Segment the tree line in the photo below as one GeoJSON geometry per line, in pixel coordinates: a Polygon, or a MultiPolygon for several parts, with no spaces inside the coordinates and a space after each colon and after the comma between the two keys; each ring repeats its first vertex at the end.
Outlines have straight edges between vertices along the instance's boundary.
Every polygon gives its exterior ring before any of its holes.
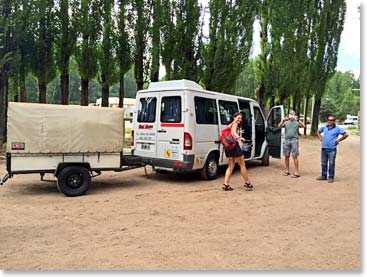
{"type": "Polygon", "coordinates": [[[58,78],[60,88],[59,103],[68,104],[75,91],[70,92],[70,64],[75,62],[80,81],[79,92],[81,105],[88,105],[90,83],[97,81],[101,87],[102,106],[108,106],[108,99],[112,85],[118,87],[121,107],[124,99],[127,72],[132,72],[138,91],[150,82],[158,81],[163,66],[165,73],[164,80],[186,79],[198,82],[207,89],[232,94],[237,93],[240,84],[247,81],[246,71],[251,66],[257,86],[253,87],[257,99],[263,109],[275,104],[283,104],[298,111],[303,100],[307,104],[313,95],[315,100],[311,134],[316,132],[322,97],[328,81],[335,72],[339,42],[344,23],[346,8],[345,0],[284,1],[280,0],[210,0],[208,6],[202,6],[197,0],[1,0],[0,8],[0,140],[6,140],[6,114],[9,91],[21,102],[27,102],[27,89],[26,80],[31,74],[38,82],[38,102],[47,103],[47,84],[58,78]],[[254,22],[261,26],[260,39],[261,53],[253,59],[249,60],[252,48],[254,22]]]}

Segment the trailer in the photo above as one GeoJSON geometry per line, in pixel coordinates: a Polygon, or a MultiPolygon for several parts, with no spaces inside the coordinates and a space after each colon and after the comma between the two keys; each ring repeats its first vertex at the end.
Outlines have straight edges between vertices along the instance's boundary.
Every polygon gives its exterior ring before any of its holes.
{"type": "Polygon", "coordinates": [[[57,179],[57,189],[67,196],[81,196],[88,190],[92,178],[98,176],[104,171],[113,171],[118,172],[144,166],[141,157],[135,156],[132,152],[124,153],[124,114],[123,109],[115,108],[87,107],[72,105],[60,105],[25,103],[16,103],[10,102],[8,109],[8,125],[6,159],[6,174],[0,181],[1,186],[10,178],[18,174],[40,174],[42,181],[45,174],[53,174],[57,179]]]}

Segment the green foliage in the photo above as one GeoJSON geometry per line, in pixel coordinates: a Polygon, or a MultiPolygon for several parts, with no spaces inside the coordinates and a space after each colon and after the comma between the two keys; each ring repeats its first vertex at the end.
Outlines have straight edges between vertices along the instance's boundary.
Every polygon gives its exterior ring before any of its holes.
{"type": "Polygon", "coordinates": [[[76,54],[75,56],[77,61],[79,73],[83,79],[91,79],[95,77],[97,73],[97,45],[99,37],[100,28],[101,28],[100,24],[99,1],[95,0],[81,0],[81,4],[77,19],[77,27],[79,34],[79,41],[77,45],[76,54]]]}
{"type": "Polygon", "coordinates": [[[170,80],[173,78],[171,73],[172,71],[172,65],[174,57],[174,52],[171,50],[175,48],[176,41],[175,36],[176,36],[174,19],[175,17],[175,1],[169,0],[162,0],[162,4],[161,6],[162,10],[161,17],[161,54],[162,62],[165,67],[166,73],[165,80],[170,80]]]}
{"type": "Polygon", "coordinates": [[[153,82],[157,82],[159,78],[160,56],[160,40],[161,16],[162,10],[161,1],[157,0],[152,2],[152,7],[153,11],[152,18],[153,21],[151,30],[152,46],[151,54],[152,56],[152,60],[150,76],[150,80],[153,82]]]}
{"type": "Polygon", "coordinates": [[[111,85],[116,82],[117,78],[116,65],[116,59],[114,50],[115,44],[114,46],[113,29],[114,23],[112,17],[112,9],[114,1],[112,0],[106,0],[102,2],[102,39],[98,47],[98,51],[99,73],[98,80],[102,87],[107,87],[111,85]]]}
{"type": "Polygon", "coordinates": [[[173,63],[173,79],[186,79],[196,81],[200,81],[200,67],[198,54],[198,43],[197,38],[199,34],[199,27],[200,9],[197,0],[180,0],[176,2],[176,7],[175,11],[176,19],[175,37],[176,41],[173,54],[174,58],[173,63]]]}
{"type": "Polygon", "coordinates": [[[150,10],[150,2],[147,0],[132,0],[132,4],[134,13],[134,36],[135,40],[134,51],[134,73],[137,84],[138,90],[143,89],[144,82],[147,82],[146,75],[147,77],[146,70],[148,68],[149,62],[146,56],[147,52],[147,37],[149,29],[146,27],[149,26],[150,10]]]}
{"type": "MultiPolygon", "coordinates": [[[[54,50],[53,45],[55,37],[54,12],[54,4],[52,0],[40,0],[35,2],[33,12],[36,20],[32,26],[33,39],[32,43],[31,66],[33,74],[37,77],[39,85],[45,85],[51,81],[55,77],[56,73],[53,52],[54,50]]],[[[45,95],[46,91],[40,91],[40,102],[45,101],[45,95]]]]}
{"type": "Polygon", "coordinates": [[[256,89],[258,86],[258,82],[255,77],[253,60],[250,60],[245,66],[244,70],[241,72],[237,80],[236,85],[236,90],[235,94],[241,96],[254,99],[256,98],[256,89]]]}
{"type": "Polygon", "coordinates": [[[252,1],[225,1],[227,0],[216,1],[212,0],[209,5],[210,11],[209,34],[209,41],[204,46],[203,50],[204,68],[203,81],[208,89],[218,91],[234,94],[236,81],[239,75],[248,59],[252,42],[253,23],[255,15],[255,6],[252,1]]]}
{"type": "Polygon", "coordinates": [[[131,67],[131,46],[129,40],[130,40],[128,32],[127,19],[128,21],[127,14],[127,10],[126,12],[128,1],[126,0],[119,0],[118,27],[116,31],[116,46],[117,60],[119,67],[119,75],[124,76],[131,67]]]}
{"type": "Polygon", "coordinates": [[[353,115],[357,115],[360,108],[360,95],[359,91],[353,93],[352,89],[359,89],[359,84],[358,79],[355,79],[352,72],[336,72],[332,78],[328,82],[326,86],[326,92],[322,98],[322,103],[320,113],[320,119],[321,121],[325,120],[325,115],[327,112],[334,113],[338,120],[345,121],[347,114],[353,115]]]}

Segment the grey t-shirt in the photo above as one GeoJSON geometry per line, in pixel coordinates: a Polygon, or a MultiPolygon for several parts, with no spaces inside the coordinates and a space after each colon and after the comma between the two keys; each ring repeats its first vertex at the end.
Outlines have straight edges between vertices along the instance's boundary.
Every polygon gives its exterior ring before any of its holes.
{"type": "Polygon", "coordinates": [[[285,122],[285,139],[287,139],[298,138],[299,124],[297,120],[292,120],[294,121],[289,120],[285,122]]]}

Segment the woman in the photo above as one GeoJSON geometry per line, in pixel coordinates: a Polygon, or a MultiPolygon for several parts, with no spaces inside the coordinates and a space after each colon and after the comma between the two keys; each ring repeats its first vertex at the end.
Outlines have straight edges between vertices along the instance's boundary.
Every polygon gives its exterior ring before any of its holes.
{"type": "MultiPolygon", "coordinates": [[[[233,171],[236,163],[240,164],[241,174],[245,182],[244,187],[249,190],[254,189],[248,177],[247,171],[243,154],[238,142],[233,150],[229,150],[225,149],[225,153],[228,159],[228,167],[226,171],[223,187],[223,190],[228,191],[234,190],[229,184],[230,178],[233,171]]],[[[231,133],[234,138],[239,142],[244,142],[245,140],[240,134],[244,131],[239,131],[242,124],[242,114],[239,112],[233,115],[234,118],[232,122],[229,126],[231,129],[231,133]]]]}

